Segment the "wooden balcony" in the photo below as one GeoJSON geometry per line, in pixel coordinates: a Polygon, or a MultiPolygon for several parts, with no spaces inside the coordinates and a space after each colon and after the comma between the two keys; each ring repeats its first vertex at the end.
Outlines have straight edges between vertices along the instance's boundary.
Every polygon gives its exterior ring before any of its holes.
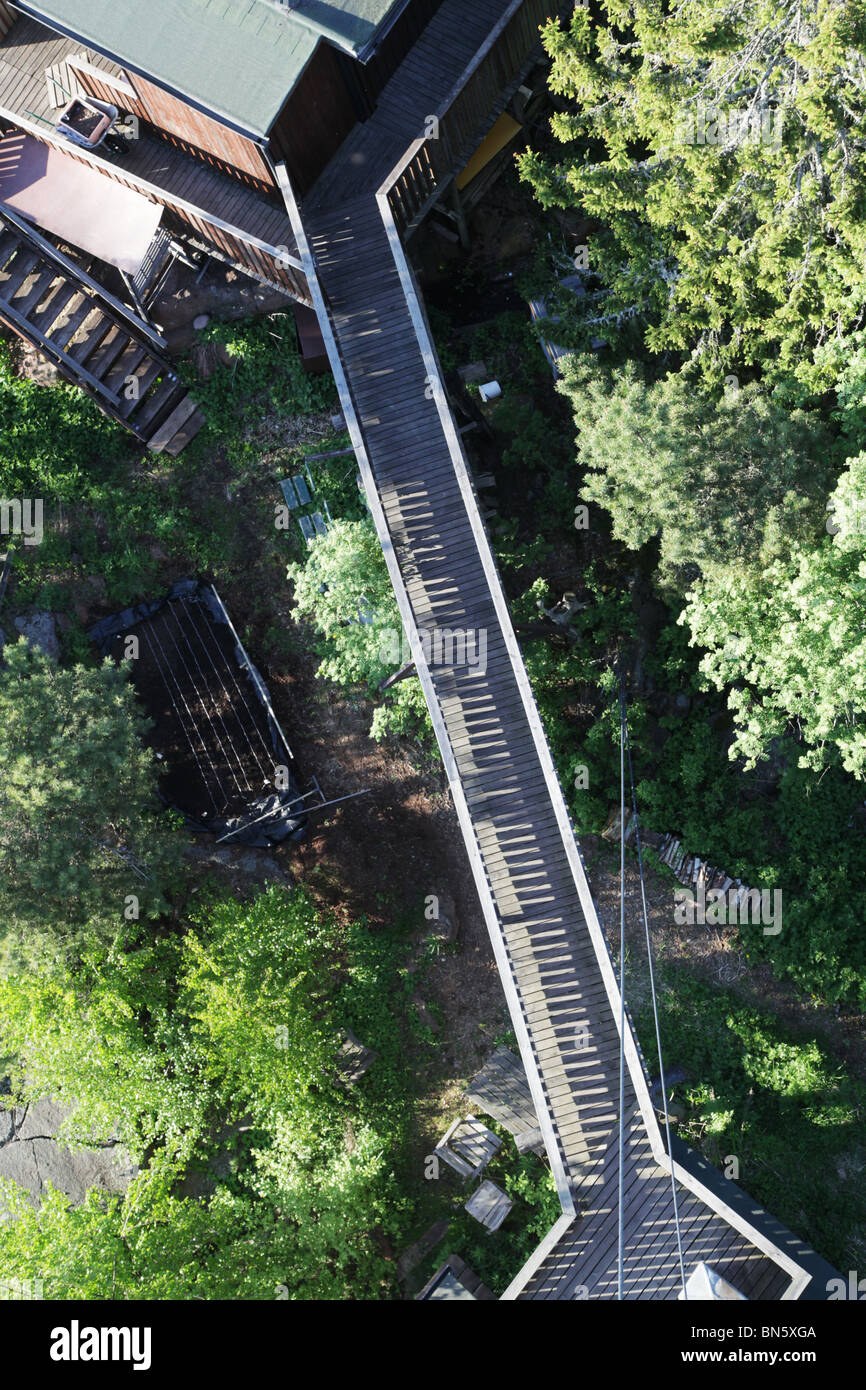
{"type": "MultiPolygon", "coordinates": [[[[29,18],[17,16],[4,33],[0,22],[0,118],[47,142],[58,144],[67,154],[100,169],[105,174],[165,205],[181,227],[219,258],[309,304],[309,294],[303,274],[292,262],[298,260],[293,233],[281,197],[258,191],[218,166],[217,161],[198,155],[141,124],[139,137],[126,157],[110,153],[104,145],[92,152],[77,148],[56,133],[55,126],[64,89],[75,94],[88,86],[77,78],[68,61],[84,53],[93,70],[122,83],[125,74],[118,65],[29,18]]],[[[122,107],[122,95],[115,103],[122,107]]]]}

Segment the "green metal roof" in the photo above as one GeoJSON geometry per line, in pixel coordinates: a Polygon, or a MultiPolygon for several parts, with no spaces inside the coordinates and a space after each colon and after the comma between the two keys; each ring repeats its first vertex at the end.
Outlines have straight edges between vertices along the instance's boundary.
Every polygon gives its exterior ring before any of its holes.
{"type": "Polygon", "coordinates": [[[401,6],[401,0],[262,0],[142,0],[136,5],[118,0],[23,0],[22,8],[107,55],[183,95],[254,135],[266,135],[322,38],[361,58],[388,17],[401,6]]]}

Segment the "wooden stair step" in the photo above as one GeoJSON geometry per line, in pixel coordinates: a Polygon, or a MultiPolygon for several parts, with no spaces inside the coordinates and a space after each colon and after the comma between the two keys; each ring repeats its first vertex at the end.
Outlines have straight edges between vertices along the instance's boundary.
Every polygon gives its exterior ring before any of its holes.
{"type": "Polygon", "coordinates": [[[0,270],[6,265],[14,253],[22,244],[20,236],[14,231],[5,226],[0,234],[0,270]]]}
{"type": "Polygon", "coordinates": [[[102,378],[108,389],[123,397],[124,391],[128,378],[134,375],[137,368],[148,354],[147,349],[140,344],[134,337],[130,336],[126,346],[110,369],[102,378]]]}
{"type": "Polygon", "coordinates": [[[67,345],[91,311],[92,302],[88,296],[79,292],[77,305],[71,300],[64,313],[52,327],[48,336],[59,350],[65,351],[67,345]]]}
{"type": "Polygon", "coordinates": [[[94,312],[93,322],[89,324],[87,320],[80,331],[82,335],[69,346],[69,355],[82,366],[105,341],[108,335],[115,326],[98,306],[94,306],[94,312]]]}
{"type": "MultiPolygon", "coordinates": [[[[127,420],[144,403],[147,393],[162,373],[166,371],[166,364],[157,358],[145,358],[138,368],[133,374],[136,378],[138,394],[124,399],[120,414],[127,420]]],[[[139,423],[135,420],[136,429],[139,423]]]]}
{"type": "Polygon", "coordinates": [[[39,311],[30,315],[29,321],[33,323],[46,338],[51,328],[61,317],[64,311],[74,297],[79,292],[77,286],[62,278],[57,282],[57,287],[39,311]]]}
{"type": "Polygon", "coordinates": [[[129,344],[132,340],[128,332],[109,320],[111,324],[111,329],[89,367],[92,375],[101,380],[120,354],[129,344]]]}
{"type": "Polygon", "coordinates": [[[196,405],[193,411],[162,451],[176,458],[206,424],[206,418],[200,408],[196,405]]]}
{"type": "Polygon", "coordinates": [[[183,427],[191,418],[197,407],[196,403],[190,395],[186,395],[151,437],[148,442],[149,449],[154,452],[163,452],[183,427]]]}
{"type": "Polygon", "coordinates": [[[148,438],[155,433],[163,419],[167,419],[170,413],[181,400],[186,389],[177,378],[166,376],[148,395],[135,415],[134,424],[135,430],[148,438]]]}
{"type": "Polygon", "coordinates": [[[62,347],[67,356],[72,356],[72,346],[82,329],[98,311],[96,305],[89,295],[82,295],[81,303],[70,316],[64,326],[51,334],[51,341],[56,342],[62,347]]]}
{"type": "Polygon", "coordinates": [[[53,283],[58,277],[56,268],[46,264],[39,267],[25,295],[16,300],[15,307],[24,317],[29,317],[30,313],[38,306],[49,291],[53,283]]]}
{"type": "Polygon", "coordinates": [[[38,254],[34,251],[21,247],[4,269],[2,285],[0,283],[0,296],[7,302],[11,302],[15,295],[27,279],[39,260],[38,254]]]}

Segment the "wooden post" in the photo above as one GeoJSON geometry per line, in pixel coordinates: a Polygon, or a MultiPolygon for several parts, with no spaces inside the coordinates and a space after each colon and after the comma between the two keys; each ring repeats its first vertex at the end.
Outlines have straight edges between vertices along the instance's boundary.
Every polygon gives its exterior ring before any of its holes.
{"type": "Polygon", "coordinates": [[[471,243],[467,221],[463,207],[462,201],[456,179],[452,182],[451,195],[451,201],[456,220],[462,247],[468,251],[471,247],[471,243]]]}

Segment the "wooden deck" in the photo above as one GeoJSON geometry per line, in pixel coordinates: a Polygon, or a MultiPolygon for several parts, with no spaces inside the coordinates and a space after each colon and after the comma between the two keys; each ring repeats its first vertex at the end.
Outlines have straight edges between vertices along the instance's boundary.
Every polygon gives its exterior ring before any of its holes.
{"type": "MultiPolygon", "coordinates": [[[[422,139],[428,115],[437,113],[454,155],[453,176],[499,112],[485,94],[495,70],[501,97],[520,65],[513,43],[523,36],[527,66],[538,23],[552,7],[537,0],[446,1],[386,91],[374,116],[352,134],[300,210],[287,186],[286,195],[379,536],[428,702],[564,1214],[509,1292],[508,1296],[616,1298],[616,1196],[619,1143],[619,1000],[616,979],[516,639],[413,280],[398,234],[450,176],[422,139]],[[436,633],[444,629],[486,634],[487,666],[428,661],[436,633]],[[393,205],[392,188],[413,186],[412,164],[433,172],[393,205]],[[491,34],[510,45],[508,71],[491,34]]],[[[630,1127],[625,1170],[627,1298],[674,1298],[680,1286],[669,1172],[638,1048],[627,1023],[625,1104],[630,1127]]],[[[711,1258],[721,1273],[759,1298],[795,1297],[808,1280],[797,1265],[677,1164],[688,1275],[699,1259],[711,1258]]]]}
{"type": "MultiPolygon", "coordinates": [[[[309,303],[303,277],[278,263],[281,250],[297,255],[291,225],[281,200],[261,193],[167,139],[148,134],[144,125],[128,156],[114,155],[103,146],[91,154],[60,140],[63,151],[103,169],[118,180],[167,204],[178,218],[216,254],[309,303]]],[[[0,43],[0,115],[36,136],[51,140],[58,113],[50,98],[46,70],[61,68],[70,57],[86,52],[91,65],[116,78],[124,75],[115,63],[27,17],[19,16],[0,43]]]]}
{"type": "Polygon", "coordinates": [[[466,1092],[468,1102],[493,1118],[513,1135],[522,1151],[528,1147],[535,1152],[535,1142],[539,1134],[538,1121],[524,1067],[519,1058],[505,1046],[500,1046],[472,1079],[466,1092]]]}
{"type": "MultiPolygon", "coordinates": [[[[582,1214],[569,1226],[540,1265],[525,1282],[518,1277],[505,1299],[616,1300],[618,1287],[618,1183],[619,1160],[618,1139],[610,1147],[598,1177],[582,1194],[582,1214]]],[[[682,1288],[670,1175],[656,1163],[640,1116],[632,1119],[626,1158],[625,1189],[624,1295],[628,1299],[677,1300],[682,1288]]],[[[686,1278],[700,1261],[708,1263],[750,1300],[781,1300],[791,1287],[791,1276],[775,1260],[756,1247],[752,1239],[732,1229],[727,1221],[681,1183],[678,1187],[678,1211],[686,1278]]]]}

